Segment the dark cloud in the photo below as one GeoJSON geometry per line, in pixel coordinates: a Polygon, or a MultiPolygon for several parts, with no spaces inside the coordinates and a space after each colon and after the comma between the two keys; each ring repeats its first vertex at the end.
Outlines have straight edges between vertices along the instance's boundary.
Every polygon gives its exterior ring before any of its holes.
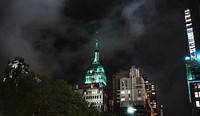
{"type": "Polygon", "coordinates": [[[61,78],[65,79],[72,84],[76,83],[83,84],[85,72],[92,61],[94,45],[95,32],[99,31],[103,37],[100,40],[100,52],[101,62],[105,67],[109,83],[112,81],[112,75],[121,69],[126,68],[130,68],[132,64],[141,67],[142,73],[145,73],[150,79],[155,80],[158,86],[158,95],[159,102],[165,105],[165,109],[166,115],[173,116],[189,114],[188,106],[185,70],[183,56],[188,53],[186,35],[185,35],[183,11],[187,2],[175,0],[170,1],[164,0],[78,0],[20,0],[14,1],[0,0],[0,54],[1,58],[0,62],[1,66],[1,76],[8,60],[12,59],[16,56],[23,56],[32,70],[41,74],[45,74],[52,78],[61,78]]]}

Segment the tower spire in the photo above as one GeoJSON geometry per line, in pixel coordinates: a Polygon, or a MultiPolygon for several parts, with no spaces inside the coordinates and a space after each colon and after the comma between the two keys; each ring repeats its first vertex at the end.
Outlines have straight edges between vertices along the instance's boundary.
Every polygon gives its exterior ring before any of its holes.
{"type": "Polygon", "coordinates": [[[98,51],[99,47],[99,39],[98,41],[99,37],[99,33],[97,32],[96,31],[96,36],[95,41],[96,39],[95,43],[95,47],[94,56],[93,64],[99,64],[99,49],[98,51]]]}
{"type": "Polygon", "coordinates": [[[95,50],[98,50],[99,44],[99,40],[98,42],[99,37],[99,33],[97,31],[96,34],[97,37],[96,38],[96,43],[95,50]]]}

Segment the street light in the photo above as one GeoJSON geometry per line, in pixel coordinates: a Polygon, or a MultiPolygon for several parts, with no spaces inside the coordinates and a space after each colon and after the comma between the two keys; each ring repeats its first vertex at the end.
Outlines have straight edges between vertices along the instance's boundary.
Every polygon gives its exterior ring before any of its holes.
{"type": "Polygon", "coordinates": [[[136,109],[132,107],[128,107],[128,111],[127,109],[128,114],[135,114],[133,113],[137,110],[136,109]]]}

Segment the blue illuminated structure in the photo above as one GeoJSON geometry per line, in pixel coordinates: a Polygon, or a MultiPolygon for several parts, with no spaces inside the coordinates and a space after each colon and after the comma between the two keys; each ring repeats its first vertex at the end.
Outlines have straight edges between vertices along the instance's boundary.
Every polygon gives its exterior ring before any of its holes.
{"type": "Polygon", "coordinates": [[[191,109],[192,116],[200,116],[200,61],[200,54],[196,51],[195,44],[194,34],[193,32],[192,21],[191,16],[190,9],[186,9],[185,12],[186,32],[187,31],[188,44],[190,53],[190,57],[185,57],[186,65],[187,77],[188,91],[189,101],[191,109]]]}
{"type": "Polygon", "coordinates": [[[186,56],[185,59],[185,61],[190,61],[190,57],[188,56],[186,56]]]}

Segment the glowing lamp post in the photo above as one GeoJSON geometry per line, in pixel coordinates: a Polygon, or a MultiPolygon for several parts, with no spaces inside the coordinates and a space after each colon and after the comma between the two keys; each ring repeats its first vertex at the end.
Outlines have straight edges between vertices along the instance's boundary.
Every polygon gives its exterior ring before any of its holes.
{"type": "Polygon", "coordinates": [[[134,114],[136,110],[136,109],[132,107],[128,107],[127,111],[129,115],[130,114],[134,114]]]}

